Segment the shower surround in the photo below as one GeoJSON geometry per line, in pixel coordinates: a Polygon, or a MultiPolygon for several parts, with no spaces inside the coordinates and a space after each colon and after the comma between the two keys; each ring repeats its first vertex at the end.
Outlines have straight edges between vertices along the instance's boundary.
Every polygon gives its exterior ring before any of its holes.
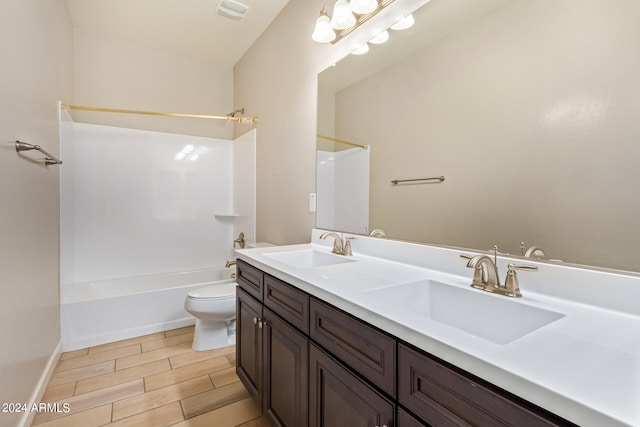
{"type": "MultiPolygon", "coordinates": [[[[60,290],[62,303],[77,302],[80,283],[118,283],[118,279],[141,276],[153,277],[160,274],[224,267],[225,261],[233,256],[232,242],[239,231],[244,231],[249,242],[254,241],[255,231],[250,224],[255,224],[254,183],[250,170],[242,178],[235,170],[235,181],[244,178],[240,192],[234,190],[234,171],[239,163],[254,164],[255,130],[235,141],[61,121],[61,152],[65,168],[61,170],[61,241],[60,290]],[[234,152],[248,159],[234,161],[234,152]],[[237,230],[239,223],[249,229],[237,230]]],[[[166,322],[135,325],[129,329],[149,331],[159,330],[177,320],[167,316],[166,322]]],[[[152,305],[161,297],[161,293],[146,293],[147,302],[152,305]]],[[[102,331],[100,340],[107,342],[120,332],[114,330],[112,334],[102,331]]],[[[73,318],[65,321],[82,323],[93,322],[91,318],[73,318]]],[[[175,298],[176,312],[181,312],[184,298],[175,298]]],[[[63,342],[84,340],[91,337],[63,337],[63,342]]],[[[131,306],[122,306],[122,310],[131,311],[131,306]]]]}

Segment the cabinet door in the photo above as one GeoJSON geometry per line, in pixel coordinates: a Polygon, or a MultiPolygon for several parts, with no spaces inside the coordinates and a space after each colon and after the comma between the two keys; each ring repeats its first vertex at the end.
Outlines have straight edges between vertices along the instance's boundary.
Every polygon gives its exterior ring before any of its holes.
{"type": "Polygon", "coordinates": [[[241,289],[237,289],[236,347],[236,371],[238,376],[249,392],[260,405],[262,405],[263,394],[262,393],[263,372],[262,368],[263,364],[262,353],[263,346],[262,341],[262,329],[258,328],[258,323],[262,321],[262,305],[241,289]]]}
{"type": "Polygon", "coordinates": [[[310,353],[309,372],[310,378],[309,401],[309,426],[314,427],[395,427],[395,409],[394,404],[349,372],[331,357],[314,345],[310,343],[310,353]]]}
{"type": "Polygon", "coordinates": [[[264,364],[264,412],[275,426],[304,427],[308,425],[308,339],[265,307],[263,324],[264,364]]]}
{"type": "Polygon", "coordinates": [[[365,378],[393,397],[396,397],[396,343],[395,339],[379,331],[362,321],[314,298],[311,298],[310,311],[310,338],[365,378]]]}

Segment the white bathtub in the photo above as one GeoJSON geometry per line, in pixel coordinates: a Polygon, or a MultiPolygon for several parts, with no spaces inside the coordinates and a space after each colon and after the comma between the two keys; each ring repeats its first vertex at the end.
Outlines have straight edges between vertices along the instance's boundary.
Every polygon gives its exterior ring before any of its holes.
{"type": "Polygon", "coordinates": [[[66,285],[61,288],[61,338],[63,351],[69,351],[195,324],[195,319],[183,309],[185,298],[190,290],[206,285],[232,281],[231,275],[236,269],[216,268],[106,280],[66,285]]]}

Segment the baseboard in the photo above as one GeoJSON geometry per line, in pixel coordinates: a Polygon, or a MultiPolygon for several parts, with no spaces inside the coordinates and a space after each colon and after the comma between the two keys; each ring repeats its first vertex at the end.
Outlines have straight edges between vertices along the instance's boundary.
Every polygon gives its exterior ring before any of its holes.
{"type": "Polygon", "coordinates": [[[106,333],[81,336],[68,337],[63,333],[63,342],[62,351],[67,352],[99,345],[150,334],[193,325],[195,324],[195,318],[191,316],[184,318],[132,328],[120,330],[114,330],[106,333]]]}
{"type": "MultiPolygon", "coordinates": [[[[62,342],[59,341],[50,357],[34,390],[28,403],[28,407],[30,408],[40,403],[44,394],[50,379],[62,353],[62,342]]],[[[18,427],[30,427],[37,412],[25,411],[17,426],[18,427]]]]}

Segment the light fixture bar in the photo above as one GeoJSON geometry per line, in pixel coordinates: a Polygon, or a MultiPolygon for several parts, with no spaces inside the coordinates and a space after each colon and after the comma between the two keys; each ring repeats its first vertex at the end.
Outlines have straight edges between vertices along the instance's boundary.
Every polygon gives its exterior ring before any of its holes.
{"type": "Polygon", "coordinates": [[[355,25],[347,29],[339,31],[336,31],[336,38],[330,43],[334,44],[351,33],[362,25],[378,13],[383,9],[393,3],[396,0],[381,0],[377,8],[370,13],[358,16],[355,25]]]}

